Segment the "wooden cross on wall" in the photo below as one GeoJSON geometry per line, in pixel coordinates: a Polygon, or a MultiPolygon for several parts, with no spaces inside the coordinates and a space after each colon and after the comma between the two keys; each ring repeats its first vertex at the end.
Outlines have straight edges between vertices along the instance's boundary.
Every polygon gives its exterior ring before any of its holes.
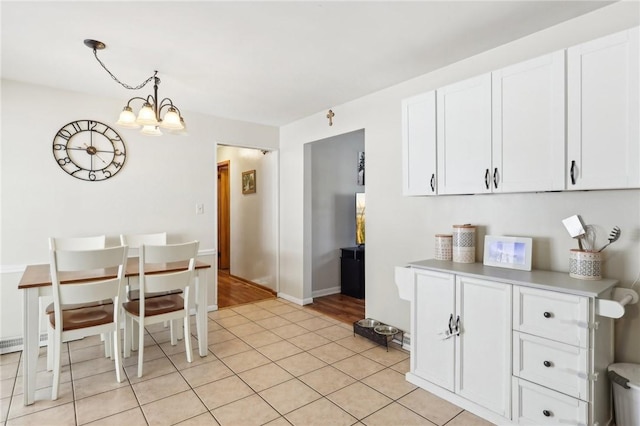
{"type": "Polygon", "coordinates": [[[328,118],[329,122],[329,126],[332,126],[333,124],[332,119],[335,115],[331,109],[328,111],[328,115],[327,113],[326,118],[328,118]]]}

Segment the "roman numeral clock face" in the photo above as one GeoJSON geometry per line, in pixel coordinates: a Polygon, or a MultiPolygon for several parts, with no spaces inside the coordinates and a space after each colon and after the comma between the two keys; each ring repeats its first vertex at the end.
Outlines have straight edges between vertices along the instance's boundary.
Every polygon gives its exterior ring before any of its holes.
{"type": "Polygon", "coordinates": [[[59,130],[53,140],[53,154],[59,166],[70,175],[86,181],[99,181],[108,179],[120,171],[125,162],[126,154],[124,142],[116,131],[107,125],[97,121],[89,120],[77,120],[66,125],[59,130]]]}

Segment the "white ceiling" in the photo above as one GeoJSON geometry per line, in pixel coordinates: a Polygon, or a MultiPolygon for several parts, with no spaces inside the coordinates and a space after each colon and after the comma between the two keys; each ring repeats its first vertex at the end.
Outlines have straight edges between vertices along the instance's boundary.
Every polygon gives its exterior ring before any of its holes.
{"type": "Polygon", "coordinates": [[[123,106],[127,99],[152,93],[151,85],[136,93],[122,88],[102,69],[82,40],[89,38],[103,41],[108,46],[97,55],[120,80],[132,86],[138,85],[158,69],[161,80],[160,97],[169,97],[182,110],[270,125],[279,126],[371,93],[604,6],[612,2],[591,1],[354,1],[252,1],[182,1],[40,2],[3,0],[1,4],[2,78],[122,99],[123,106]]]}

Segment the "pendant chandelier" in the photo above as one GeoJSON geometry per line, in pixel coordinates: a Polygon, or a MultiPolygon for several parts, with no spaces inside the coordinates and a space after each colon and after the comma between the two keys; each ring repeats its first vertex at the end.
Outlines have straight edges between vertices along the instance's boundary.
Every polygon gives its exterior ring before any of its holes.
{"type": "Polygon", "coordinates": [[[83,43],[93,50],[95,58],[113,79],[122,86],[130,90],[139,90],[152,81],[154,82],[154,92],[145,98],[141,97],[134,97],[129,100],[123,109],[116,124],[126,128],[142,128],[140,133],[150,136],[160,136],[163,134],[159,128],[167,129],[170,133],[177,134],[186,134],[186,129],[184,119],[181,114],[179,109],[175,106],[170,98],[163,98],[161,101],[158,95],[158,87],[161,81],[157,75],[157,71],[145,81],[137,86],[133,87],[122,82],[108,69],[98,57],[97,50],[103,50],[106,46],[104,43],[96,40],[86,39],[83,43]],[[133,111],[131,106],[134,101],[141,101],[142,106],[137,115],[133,111]]]}

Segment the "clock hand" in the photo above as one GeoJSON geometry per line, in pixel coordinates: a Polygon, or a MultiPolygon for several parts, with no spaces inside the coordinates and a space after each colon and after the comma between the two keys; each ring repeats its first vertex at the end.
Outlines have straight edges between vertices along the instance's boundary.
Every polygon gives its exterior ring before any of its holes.
{"type": "Polygon", "coordinates": [[[86,147],[86,151],[91,155],[94,155],[99,159],[105,164],[107,164],[105,160],[100,157],[97,153],[97,151],[94,146],[89,147],[85,142],[84,145],[86,147]]]}

